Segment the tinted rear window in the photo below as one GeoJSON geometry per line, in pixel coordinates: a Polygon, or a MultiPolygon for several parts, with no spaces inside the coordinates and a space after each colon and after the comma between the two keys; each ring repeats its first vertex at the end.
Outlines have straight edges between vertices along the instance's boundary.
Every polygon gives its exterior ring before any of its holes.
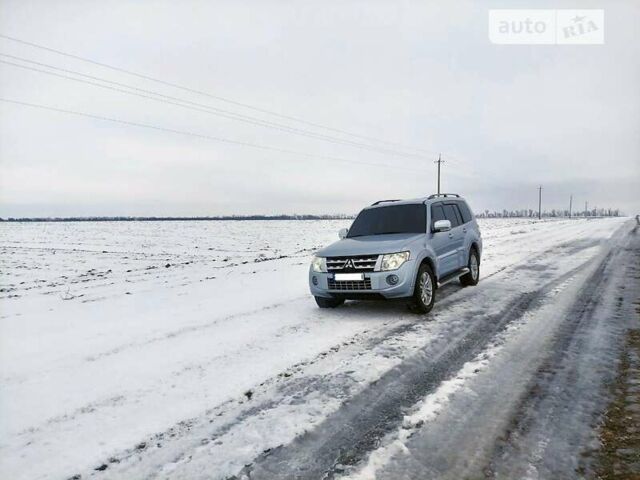
{"type": "Polygon", "coordinates": [[[462,220],[459,212],[456,206],[452,204],[444,204],[444,208],[446,219],[450,221],[453,228],[461,224],[462,220]]]}
{"type": "Polygon", "coordinates": [[[362,210],[354,221],[348,233],[349,238],[353,237],[386,234],[401,233],[426,233],[426,216],[424,204],[409,204],[407,205],[395,205],[362,210]]]}
{"type": "Polygon", "coordinates": [[[458,202],[458,206],[462,215],[463,222],[466,223],[470,222],[472,220],[472,216],[470,211],[466,203],[461,201],[462,202],[458,202]]]}

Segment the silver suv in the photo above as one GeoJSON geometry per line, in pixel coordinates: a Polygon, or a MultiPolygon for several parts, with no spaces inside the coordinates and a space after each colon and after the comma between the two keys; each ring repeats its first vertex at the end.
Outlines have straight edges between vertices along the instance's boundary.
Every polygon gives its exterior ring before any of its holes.
{"type": "Polygon", "coordinates": [[[317,252],[312,261],[309,273],[310,290],[320,308],[335,308],[348,299],[406,299],[414,312],[427,313],[434,306],[436,288],[458,278],[464,287],[478,284],[482,244],[480,230],[473,214],[465,200],[456,194],[436,194],[423,198],[408,200],[385,200],[379,201],[361,211],[349,229],[342,229],[339,233],[340,240],[317,252]]]}

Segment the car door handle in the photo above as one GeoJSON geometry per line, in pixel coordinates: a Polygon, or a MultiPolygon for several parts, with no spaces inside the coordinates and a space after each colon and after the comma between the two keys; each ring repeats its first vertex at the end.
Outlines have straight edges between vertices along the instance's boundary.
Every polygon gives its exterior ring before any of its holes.
{"type": "Polygon", "coordinates": [[[467,232],[467,228],[465,226],[463,229],[464,234],[465,233],[467,232]]]}
{"type": "Polygon", "coordinates": [[[449,238],[453,238],[453,233],[450,233],[448,234],[449,238]]]}

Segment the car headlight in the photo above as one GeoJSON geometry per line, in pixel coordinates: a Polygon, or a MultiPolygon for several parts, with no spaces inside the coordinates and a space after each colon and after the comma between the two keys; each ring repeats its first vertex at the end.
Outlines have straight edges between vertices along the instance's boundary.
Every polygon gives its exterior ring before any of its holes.
{"type": "Polygon", "coordinates": [[[312,270],[315,272],[326,272],[326,259],[327,258],[314,256],[312,262],[312,270]]]}
{"type": "Polygon", "coordinates": [[[381,271],[386,271],[395,270],[399,268],[409,259],[410,252],[401,252],[383,255],[381,266],[381,271]]]}

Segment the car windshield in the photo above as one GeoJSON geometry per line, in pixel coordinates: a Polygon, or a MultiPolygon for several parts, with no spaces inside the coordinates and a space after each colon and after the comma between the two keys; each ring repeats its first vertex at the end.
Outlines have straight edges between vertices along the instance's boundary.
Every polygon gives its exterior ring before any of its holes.
{"type": "Polygon", "coordinates": [[[350,238],[357,237],[375,235],[401,233],[426,233],[426,214],[424,204],[408,204],[406,205],[396,205],[366,209],[360,212],[354,221],[347,236],[350,238]]]}

